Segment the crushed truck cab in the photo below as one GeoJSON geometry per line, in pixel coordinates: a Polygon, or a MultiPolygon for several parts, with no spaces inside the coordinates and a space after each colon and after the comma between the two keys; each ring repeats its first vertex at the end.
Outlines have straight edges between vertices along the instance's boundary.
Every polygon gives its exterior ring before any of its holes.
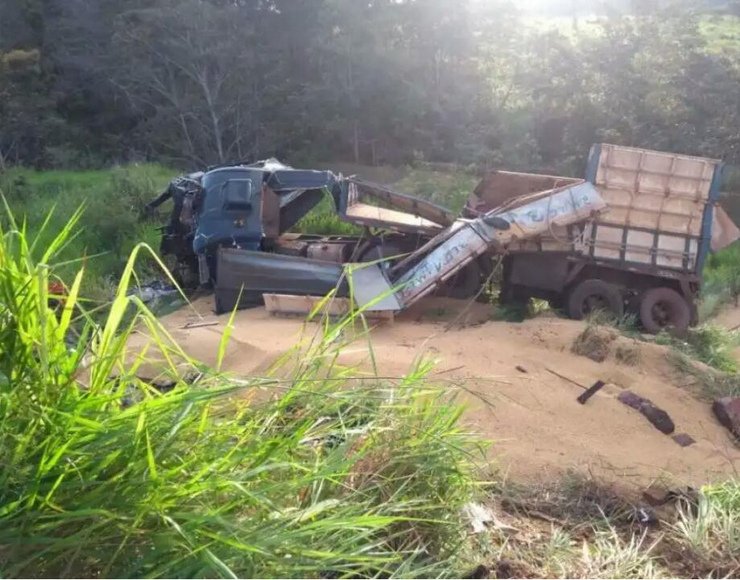
{"type": "MultiPolygon", "coordinates": [[[[239,306],[261,302],[263,293],[279,289],[313,294],[326,292],[327,273],[337,269],[321,265],[376,261],[413,252],[454,221],[454,215],[446,209],[430,202],[400,193],[383,186],[326,171],[295,169],[272,159],[252,164],[228,165],[186,175],[173,180],[166,191],[148,205],[151,211],[170,199],[174,202],[169,222],[162,229],[161,253],[175,257],[174,271],[180,283],[187,287],[205,285],[215,287],[217,310],[231,309],[239,298],[239,306]],[[338,218],[357,227],[357,235],[305,235],[290,232],[300,220],[326,198],[338,218]],[[315,284],[308,283],[321,271],[315,284]]],[[[454,283],[447,289],[451,294],[475,291],[481,274],[474,269],[461,287],[454,283]]]]}

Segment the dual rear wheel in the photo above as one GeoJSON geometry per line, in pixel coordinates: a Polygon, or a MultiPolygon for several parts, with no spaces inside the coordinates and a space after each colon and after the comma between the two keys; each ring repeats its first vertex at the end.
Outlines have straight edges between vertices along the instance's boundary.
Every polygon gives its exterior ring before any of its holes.
{"type": "MultiPolygon", "coordinates": [[[[640,321],[646,332],[657,333],[664,330],[680,336],[687,332],[691,319],[691,309],[685,298],[675,290],[665,287],[649,288],[639,296],[637,312],[640,321]]],[[[618,318],[623,317],[625,310],[625,297],[623,292],[618,286],[599,279],[588,279],[577,284],[569,293],[566,303],[566,311],[569,317],[580,321],[596,310],[603,310],[611,313],[618,318]]]]}

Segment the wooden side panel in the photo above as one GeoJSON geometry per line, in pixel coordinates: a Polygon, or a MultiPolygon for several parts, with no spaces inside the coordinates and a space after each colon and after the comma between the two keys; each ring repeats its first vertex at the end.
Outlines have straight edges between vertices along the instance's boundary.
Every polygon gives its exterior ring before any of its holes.
{"type": "MultiPolygon", "coordinates": [[[[313,311],[319,303],[326,299],[322,297],[265,293],[263,297],[266,310],[273,315],[296,316],[306,316],[313,311]]],[[[320,313],[333,317],[342,317],[350,313],[350,299],[335,297],[325,303],[320,313]]],[[[392,321],[394,317],[393,311],[367,311],[362,313],[368,320],[383,320],[392,321]]]]}
{"type": "Polygon", "coordinates": [[[619,259],[638,264],[652,264],[668,268],[693,271],[697,263],[698,241],[702,233],[702,222],[706,206],[709,202],[713,178],[719,161],[710,159],[603,144],[598,161],[595,184],[608,206],[608,210],[598,217],[595,237],[590,240],[594,256],[609,259],[619,259]]]}

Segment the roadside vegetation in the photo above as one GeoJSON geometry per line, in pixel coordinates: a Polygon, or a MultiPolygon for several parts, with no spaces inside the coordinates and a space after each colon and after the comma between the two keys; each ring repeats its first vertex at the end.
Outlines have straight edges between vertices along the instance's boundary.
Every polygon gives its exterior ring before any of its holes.
{"type": "Polygon", "coordinates": [[[511,482],[489,489],[489,505],[496,517],[487,531],[475,537],[469,549],[480,564],[493,577],[616,578],[725,577],[736,577],[740,570],[740,504],[740,488],[736,482],[675,493],[667,503],[654,507],[628,493],[573,474],[542,486],[519,487],[511,482]]]}
{"type": "Polygon", "coordinates": [[[55,236],[48,229],[33,237],[6,213],[0,237],[0,399],[0,458],[4,466],[0,488],[0,564],[6,576],[105,577],[273,577],[458,576],[468,574],[626,578],[710,575],[733,576],[740,572],[740,496],[736,482],[706,488],[647,527],[640,503],[588,480],[566,479],[546,488],[521,487],[506,481],[483,485],[479,480],[499,481],[495,473],[482,469],[482,444],[459,425],[462,409],[428,382],[429,362],[421,361],[397,382],[341,367],[336,361],[351,335],[365,336],[358,316],[333,323],[322,321],[319,334],[285,356],[302,362],[289,373],[237,381],[186,356],[137,297],[127,296],[136,260],[150,251],[144,244],[135,247],[101,325],[90,317],[80,293],[86,272],[80,260],[66,300],[53,311],[49,306],[48,282],[56,275],[59,258],[79,227],[77,212],[55,236]],[[482,534],[471,535],[463,510],[475,499],[496,515],[482,534]],[[167,354],[160,378],[142,380],[136,373],[153,349],[167,354]],[[143,329],[154,343],[137,351],[127,346],[134,330],[143,329]],[[157,379],[168,377],[166,389],[157,379]]]}
{"type": "Polygon", "coordinates": [[[354,373],[335,364],[344,331],[360,321],[352,318],[323,326],[323,334],[294,354],[302,362],[286,380],[272,378],[235,381],[185,356],[138,298],[127,296],[136,260],[149,250],[143,244],[135,247],[101,325],[89,318],[80,294],[86,272],[81,261],[64,305],[55,312],[48,305],[48,281],[55,275],[58,260],[79,226],[76,213],[56,237],[46,230],[38,238],[26,235],[7,213],[0,234],[0,460],[3,465],[0,486],[0,566],[7,577],[308,577],[421,576],[456,575],[456,554],[464,537],[460,510],[474,493],[478,443],[457,424],[461,409],[425,382],[429,365],[422,362],[396,385],[369,376],[358,382],[354,373]],[[137,327],[150,334],[157,350],[167,354],[162,373],[175,381],[163,392],[137,377],[137,370],[147,357],[147,350],[131,351],[127,341],[137,327]],[[256,389],[277,395],[260,404],[251,400],[256,389]],[[198,374],[195,381],[183,378],[182,360],[198,374]]]}
{"type": "MultiPolygon", "coordinates": [[[[71,171],[38,171],[16,168],[0,173],[0,191],[13,211],[17,220],[25,225],[30,236],[39,238],[32,257],[38,259],[57,233],[62,230],[77,210],[84,209],[84,219],[58,252],[54,274],[70,285],[82,260],[86,273],[83,283],[83,295],[88,299],[103,303],[112,297],[124,267],[133,248],[140,243],[147,243],[157,249],[159,244],[159,233],[156,228],[161,222],[144,219],[142,212],[144,204],[160,192],[177,172],[169,168],[155,164],[120,166],[109,170],[71,171]]],[[[154,272],[149,259],[143,259],[138,268],[144,274],[154,272]]],[[[7,215],[0,217],[0,225],[9,226],[7,215]]]]}

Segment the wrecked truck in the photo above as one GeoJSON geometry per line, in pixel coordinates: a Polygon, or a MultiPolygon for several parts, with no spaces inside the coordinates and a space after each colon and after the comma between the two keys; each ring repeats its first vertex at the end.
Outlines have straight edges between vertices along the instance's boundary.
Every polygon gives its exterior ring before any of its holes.
{"type": "MultiPolygon", "coordinates": [[[[738,239],[740,232],[717,204],[722,164],[716,160],[603,144],[592,147],[585,179],[498,171],[488,174],[473,192],[460,217],[436,205],[368,183],[323,172],[295,170],[272,161],[250,166],[219,168],[203,174],[191,205],[194,209],[179,216],[193,216],[189,230],[192,241],[191,270],[196,261],[201,283],[213,281],[217,312],[246,305],[267,294],[322,296],[334,289],[368,311],[402,311],[426,295],[448,288],[462,289],[460,297],[478,294],[496,259],[503,262],[501,301],[512,302],[541,297],[577,320],[600,308],[621,316],[633,312],[649,333],[667,329],[680,334],[697,321],[697,302],[706,255],[738,239]],[[360,236],[311,236],[285,233],[328,193],[340,219],[364,228],[360,236]]],[[[182,225],[169,224],[172,232],[182,225]]]]}
{"type": "Polygon", "coordinates": [[[461,220],[390,271],[391,277],[383,273],[362,274],[363,282],[358,286],[359,304],[373,303],[364,293],[370,275],[375,286],[395,299],[383,301],[390,310],[403,310],[436,281],[442,280],[470,257],[483,251],[500,255],[503,261],[502,302],[523,301],[536,296],[564,309],[571,318],[580,319],[597,309],[606,310],[621,318],[627,312],[634,314],[647,332],[671,331],[681,335],[698,320],[697,306],[703,266],[710,250],[719,250],[740,238],[740,232],[718,204],[722,165],[718,160],[605,144],[595,145],[590,152],[586,180],[554,176],[505,172],[488,173],[468,200],[461,220]],[[497,219],[501,233],[484,230],[497,219]],[[580,210],[581,204],[593,210],[586,216],[580,210]],[[520,231],[510,233],[516,225],[520,231]]]}
{"type": "MultiPolygon", "coordinates": [[[[174,259],[172,269],[179,283],[186,287],[209,286],[214,287],[217,312],[261,302],[263,293],[278,292],[323,295],[336,286],[343,263],[383,261],[388,266],[399,256],[413,252],[454,222],[455,217],[450,211],[430,202],[396,192],[384,186],[323,171],[295,169],[272,159],[255,163],[221,166],[175,178],[163,193],[146,206],[150,212],[171,199],[172,205],[169,222],[162,228],[161,253],[174,259]],[[339,219],[357,227],[357,235],[318,235],[291,233],[291,229],[326,198],[339,219]]],[[[447,295],[464,297],[475,293],[482,283],[483,268],[473,264],[440,288],[447,295]]],[[[340,284],[339,295],[347,295],[347,286],[340,284]]]]}
{"type": "MultiPolygon", "coordinates": [[[[723,165],[719,160],[606,144],[598,144],[591,147],[585,179],[594,185],[604,200],[605,208],[589,220],[564,226],[552,225],[545,234],[516,241],[510,245],[503,261],[502,301],[517,303],[533,297],[547,300],[575,319],[581,319],[597,308],[607,310],[620,317],[627,313],[635,317],[648,332],[655,333],[665,329],[681,334],[698,321],[697,302],[700,292],[703,268],[709,253],[726,247],[740,237],[740,232],[718,203],[723,165]]],[[[486,176],[469,198],[464,213],[473,216],[510,202],[517,195],[553,184],[566,184],[569,178],[494,171],[486,176]]]]}

